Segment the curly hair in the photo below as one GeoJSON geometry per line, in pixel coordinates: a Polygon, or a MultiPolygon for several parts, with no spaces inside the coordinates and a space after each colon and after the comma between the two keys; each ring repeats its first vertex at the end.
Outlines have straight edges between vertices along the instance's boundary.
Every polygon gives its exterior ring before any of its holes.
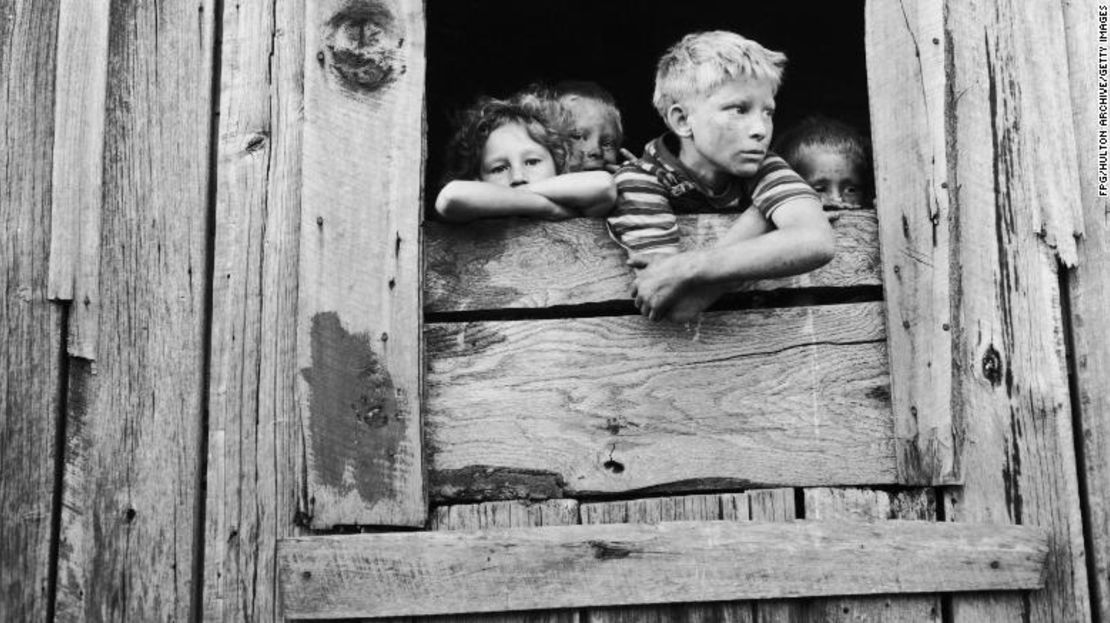
{"type": "Polygon", "coordinates": [[[472,106],[459,114],[456,121],[456,131],[447,148],[446,171],[443,184],[455,180],[476,180],[480,178],[482,153],[491,132],[507,124],[514,123],[523,126],[530,138],[548,150],[551,155],[558,173],[565,171],[568,150],[566,136],[549,118],[550,113],[542,97],[525,97],[521,94],[510,100],[482,97],[472,106]]]}

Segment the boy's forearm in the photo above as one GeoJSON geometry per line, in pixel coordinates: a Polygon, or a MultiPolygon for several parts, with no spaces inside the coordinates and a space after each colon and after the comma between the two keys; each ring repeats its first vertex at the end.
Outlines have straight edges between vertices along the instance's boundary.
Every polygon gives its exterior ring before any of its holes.
{"type": "Polygon", "coordinates": [[[833,251],[830,238],[820,230],[802,229],[773,230],[758,237],[720,245],[711,248],[681,254],[686,279],[690,284],[720,286],[755,280],[791,276],[814,270],[831,260],[833,251]]]}
{"type": "Polygon", "coordinates": [[[537,193],[495,185],[487,182],[458,180],[446,185],[436,199],[435,208],[446,220],[462,222],[483,218],[489,218],[513,216],[528,216],[546,219],[559,210],[559,206],[549,199],[537,193]]]}

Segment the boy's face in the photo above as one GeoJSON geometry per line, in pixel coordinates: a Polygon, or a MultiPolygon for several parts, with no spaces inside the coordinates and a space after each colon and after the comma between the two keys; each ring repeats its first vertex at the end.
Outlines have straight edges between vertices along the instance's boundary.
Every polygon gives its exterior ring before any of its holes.
{"type": "Polygon", "coordinates": [[[480,180],[507,187],[515,187],[556,176],[556,165],[550,153],[544,146],[532,139],[525,127],[519,123],[508,123],[493,130],[486,141],[482,154],[480,180]]]}
{"type": "Polygon", "coordinates": [[[767,153],[773,130],[773,116],[775,108],[774,91],[771,82],[764,80],[741,77],[725,83],[703,98],[684,104],[685,123],[672,124],[672,128],[692,144],[693,154],[683,154],[683,161],[693,165],[693,169],[712,179],[727,175],[744,178],[753,177],[767,153]]]}
{"type": "Polygon", "coordinates": [[[863,186],[863,178],[859,167],[838,151],[825,146],[811,146],[802,150],[798,163],[798,172],[803,178],[820,196],[823,204],[840,206],[844,205],[861,206],[865,200],[863,186]]]}
{"type": "Polygon", "coordinates": [[[574,127],[573,140],[568,160],[568,170],[575,171],[603,169],[607,165],[616,164],[618,160],[618,149],[617,138],[619,134],[614,120],[605,105],[593,99],[578,96],[563,98],[562,103],[573,119],[574,127]]]}

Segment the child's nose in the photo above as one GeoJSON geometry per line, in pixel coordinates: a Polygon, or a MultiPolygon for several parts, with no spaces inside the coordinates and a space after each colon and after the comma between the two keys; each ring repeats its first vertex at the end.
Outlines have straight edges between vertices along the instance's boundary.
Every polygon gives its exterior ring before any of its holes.
{"type": "Polygon", "coordinates": [[[510,170],[510,186],[515,187],[523,185],[527,183],[527,180],[524,174],[524,171],[522,167],[512,167],[510,170]]]}

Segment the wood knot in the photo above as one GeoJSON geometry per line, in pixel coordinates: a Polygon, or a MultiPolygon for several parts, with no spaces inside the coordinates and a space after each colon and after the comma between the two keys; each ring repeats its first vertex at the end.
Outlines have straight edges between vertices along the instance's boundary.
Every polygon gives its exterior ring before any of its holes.
{"type": "Polygon", "coordinates": [[[593,550],[594,557],[601,560],[621,559],[629,556],[633,552],[626,544],[596,540],[592,540],[588,542],[593,550]]]}
{"type": "Polygon", "coordinates": [[[403,38],[391,9],[382,2],[362,0],[349,3],[325,23],[322,41],[322,49],[318,55],[321,59],[328,79],[346,91],[357,94],[368,94],[376,91],[393,81],[400,72],[403,38]]]}
{"type": "Polygon", "coordinates": [[[987,349],[983,357],[982,366],[983,375],[991,385],[996,387],[1000,385],[1002,380],[1002,362],[1000,354],[993,345],[988,345],[987,349]]]}

